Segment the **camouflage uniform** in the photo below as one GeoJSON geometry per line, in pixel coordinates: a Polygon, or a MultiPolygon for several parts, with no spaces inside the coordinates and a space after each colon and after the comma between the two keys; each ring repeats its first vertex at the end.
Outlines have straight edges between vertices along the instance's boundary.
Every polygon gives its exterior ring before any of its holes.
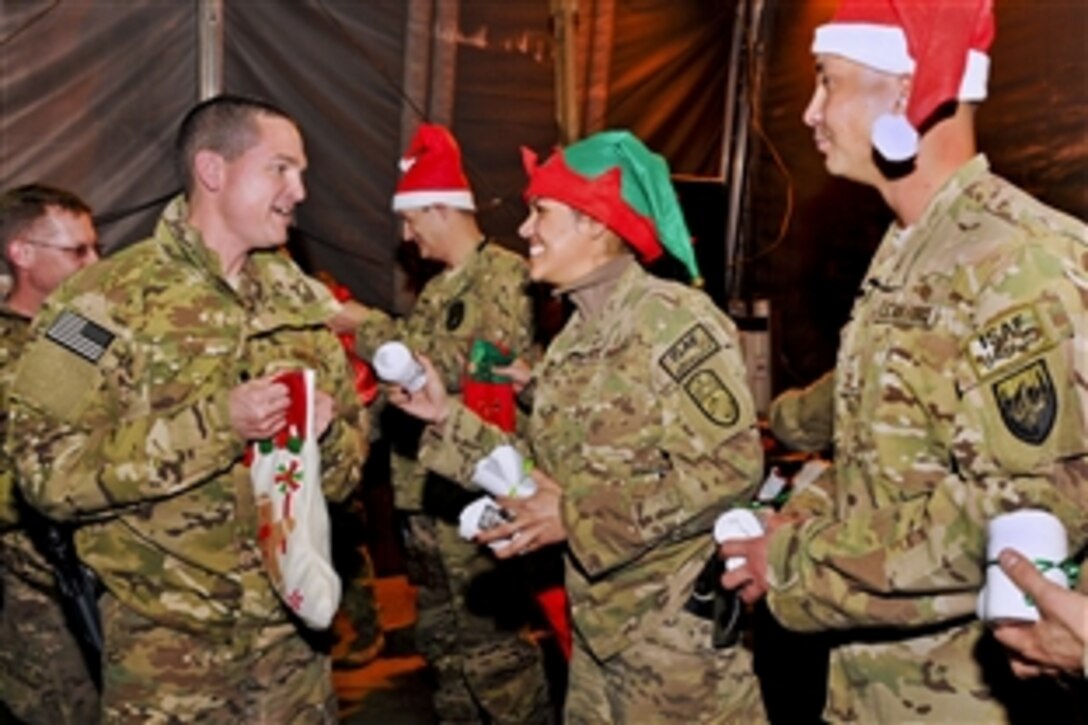
{"type": "Polygon", "coordinates": [[[771,609],[785,625],[796,630],[843,629],[849,641],[833,650],[827,716],[834,721],[897,722],[922,719],[952,722],[1000,722],[1009,714],[1001,703],[1017,689],[1011,681],[996,686],[985,669],[983,627],[973,616],[985,555],[985,520],[1001,512],[1029,506],[1054,511],[1068,529],[1071,552],[1088,541],[1088,247],[1084,225],[1044,206],[992,174],[981,155],[965,165],[935,197],[920,220],[908,231],[892,230],[878,249],[848,325],[844,328],[835,381],[836,478],[823,514],[780,529],[770,538],[771,609]]]}
{"type": "MultiPolygon", "coordinates": [[[[575,299],[613,285],[599,312],[577,312],[549,347],[535,374],[535,400],[526,441],[538,466],[563,485],[562,518],[568,535],[566,580],[576,632],[565,715],[568,723],[633,722],[757,722],[765,718],[748,651],[742,647],[713,650],[711,623],[684,610],[696,577],[714,551],[710,530],[716,515],[748,498],[761,476],[762,455],[734,326],[704,294],[652,276],[626,256],[591,274],[594,281],[573,291],[575,299]]],[[[466,481],[474,462],[487,453],[503,436],[456,404],[441,431],[432,428],[420,457],[429,467],[466,481]]]]}
{"type": "Polygon", "coordinates": [[[768,413],[770,429],[776,438],[791,449],[803,451],[820,451],[829,447],[833,437],[833,411],[834,373],[830,371],[804,389],[786,391],[774,399],[768,413]]]}
{"type": "MultiPolygon", "coordinates": [[[[403,429],[383,429],[393,447],[391,466],[395,505],[407,514],[410,577],[418,587],[417,643],[438,677],[434,709],[444,722],[479,722],[481,709],[496,723],[521,723],[546,721],[551,713],[541,651],[515,623],[496,622],[495,610],[514,609],[510,598],[526,587],[517,580],[518,566],[498,565],[487,550],[459,538],[456,517],[462,505],[472,500],[458,486],[427,473],[415,458],[421,428],[412,421],[403,429]]],[[[527,272],[524,259],[487,241],[459,266],[443,271],[426,285],[409,317],[397,321],[373,309],[356,333],[358,355],[370,360],[378,346],[390,340],[401,340],[412,350],[429,356],[450,391],[458,392],[472,341],[479,338],[503,345],[516,354],[525,354],[532,341],[530,301],[526,294],[527,272]]],[[[391,409],[388,413],[404,424],[404,415],[391,409]]]]}
{"type": "MultiPolygon", "coordinates": [[[[85,724],[97,721],[99,704],[97,691],[78,645],[67,624],[58,599],[52,569],[25,532],[19,527],[18,500],[13,462],[0,451],[0,596],[0,699],[17,717],[28,722],[85,724]]],[[[13,372],[16,358],[29,338],[30,320],[0,304],[0,400],[6,399],[7,380],[13,372]]],[[[5,405],[0,407],[0,440],[7,434],[5,405]]]]}
{"type": "Polygon", "coordinates": [[[336,711],[327,658],[306,646],[269,582],[256,539],[257,520],[249,469],[242,463],[245,444],[231,428],[227,395],[240,382],[284,367],[316,368],[318,386],[335,397],[339,414],[322,439],[323,484],[328,497],[342,498],[356,479],[366,448],[367,422],[355,396],[343,351],[323,324],[337,308],[327,291],[276,251],[251,253],[234,289],[223,279],[219,258],[186,223],[186,203],[179,197],[166,208],[152,238],[125,250],[69,279],[44,306],[13,383],[12,424],[23,434],[11,445],[27,500],[55,518],[82,520],[75,539],[81,558],[96,571],[108,591],[101,599],[106,650],[103,660],[103,715],[109,722],[243,722],[333,720],[336,711]]]}

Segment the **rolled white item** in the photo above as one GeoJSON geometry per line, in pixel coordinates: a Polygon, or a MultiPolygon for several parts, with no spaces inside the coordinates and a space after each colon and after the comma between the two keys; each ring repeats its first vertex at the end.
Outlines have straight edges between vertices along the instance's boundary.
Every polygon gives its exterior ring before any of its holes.
{"type": "MultiPolygon", "coordinates": [[[[471,541],[480,533],[496,527],[508,522],[510,518],[508,512],[504,509],[490,496],[482,496],[466,506],[459,515],[459,534],[463,539],[471,541]]],[[[506,538],[492,542],[488,545],[494,550],[498,550],[508,545],[512,539],[506,538]]]]}
{"type": "MultiPolygon", "coordinates": [[[[734,508],[720,515],[715,523],[713,535],[718,544],[731,540],[760,537],[763,533],[763,526],[754,512],[746,508],[734,508]]],[[[747,558],[740,556],[728,557],[725,563],[726,569],[730,571],[742,566],[747,558]]]]}
{"type": "Polygon", "coordinates": [[[771,501],[781,494],[788,483],[787,479],[781,475],[779,468],[774,467],[762,484],[756,495],[756,500],[761,501],[771,501]]]}
{"type": "Polygon", "coordinates": [[[423,388],[426,383],[426,374],[424,369],[414,357],[408,347],[398,341],[390,341],[380,346],[376,351],[372,361],[374,369],[379,378],[386,382],[397,384],[413,393],[423,388]]]}
{"type": "Polygon", "coordinates": [[[524,458],[512,445],[504,444],[495,448],[491,453],[476,464],[472,478],[472,482],[492,495],[519,498],[526,498],[535,494],[537,487],[535,481],[524,471],[524,458]]]}
{"type": "Polygon", "coordinates": [[[1042,572],[1044,577],[1066,589],[1070,584],[1060,565],[1068,555],[1067,533],[1061,521],[1050,512],[1034,509],[1024,509],[999,515],[987,522],[987,564],[984,585],[981,589],[976,609],[979,618],[985,621],[1038,621],[1039,613],[1036,604],[1012,582],[996,562],[1002,550],[1008,548],[1016,550],[1029,560],[1050,562],[1051,566],[1042,572]]]}

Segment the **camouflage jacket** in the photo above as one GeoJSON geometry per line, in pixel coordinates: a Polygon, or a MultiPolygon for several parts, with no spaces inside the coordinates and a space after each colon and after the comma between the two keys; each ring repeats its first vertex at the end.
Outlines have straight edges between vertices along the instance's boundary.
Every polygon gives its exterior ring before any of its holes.
{"type": "Polygon", "coordinates": [[[308,366],[317,370],[317,386],[335,397],[339,414],[321,441],[324,487],[328,497],[344,497],[355,482],[366,450],[366,419],[355,396],[343,349],[324,323],[338,307],[325,288],[276,251],[257,251],[248,257],[235,290],[223,277],[218,257],[186,222],[185,200],[177,198],[165,210],[152,237],[70,277],[53,295],[34,322],[34,335],[18,365],[12,391],[12,425],[21,435],[9,442],[26,499],[51,517],[83,521],[75,536],[79,554],[121,602],[157,623],[202,635],[229,638],[233,629],[287,620],[265,573],[256,540],[257,519],[249,470],[242,462],[246,443],[235,434],[229,420],[228,393],[242,381],[280,368],[308,366]]]}
{"type": "MultiPolygon", "coordinates": [[[[359,356],[370,361],[379,345],[391,340],[400,340],[412,350],[430,357],[449,391],[456,392],[461,389],[461,378],[472,343],[477,338],[503,345],[517,355],[526,355],[533,337],[531,304],[526,289],[528,282],[527,264],[520,256],[488,241],[484,243],[458,267],[445,270],[429,281],[419,297],[410,315],[401,319],[395,319],[373,308],[356,333],[356,349],[359,356]]],[[[414,453],[421,427],[405,423],[385,432],[389,434],[411,437],[412,441],[396,441],[391,462],[396,505],[400,510],[420,509],[425,470],[415,459],[414,453]]]]}
{"type": "Polygon", "coordinates": [[[770,428],[775,437],[791,449],[805,451],[819,451],[829,447],[833,436],[833,406],[834,374],[830,371],[805,388],[787,391],[776,397],[770,407],[768,414],[770,428]]]}
{"type": "MultiPolygon", "coordinates": [[[[534,372],[537,387],[527,437],[520,447],[563,487],[562,516],[568,537],[566,580],[575,628],[597,658],[605,659],[639,640],[643,632],[677,613],[690,595],[695,578],[714,550],[710,529],[717,514],[748,498],[761,477],[762,455],[735,326],[702,292],[653,277],[632,261],[597,316],[587,318],[577,311],[551,344],[534,372]]],[[[459,481],[469,481],[473,465],[503,439],[500,433],[456,404],[442,430],[430,429],[420,458],[430,467],[459,481]]]]}
{"type": "Polygon", "coordinates": [[[970,162],[937,194],[917,224],[905,233],[893,228],[878,249],[842,338],[834,384],[835,483],[826,513],[778,530],[770,539],[771,609],[787,627],[803,630],[885,627],[884,634],[853,632],[858,641],[836,648],[832,661],[830,719],[894,720],[941,715],[933,696],[976,702],[978,719],[1000,719],[1003,711],[985,698],[987,689],[972,655],[982,628],[970,620],[984,572],[986,519],[1004,511],[1027,507],[1050,509],[1065,523],[1073,552],[1088,540],[1088,246],[1084,224],[1046,207],[991,173],[981,155],[970,162]],[[862,683],[879,682],[890,689],[883,702],[865,700],[862,683]]]}
{"type": "MultiPolygon", "coordinates": [[[[19,526],[19,505],[17,501],[15,464],[3,450],[2,442],[7,435],[8,405],[4,402],[0,404],[0,568],[41,589],[51,589],[54,585],[52,570],[25,532],[19,526]]],[[[31,321],[4,305],[0,305],[0,401],[6,402],[10,378],[14,375],[15,363],[21,351],[28,341],[31,321]]]]}

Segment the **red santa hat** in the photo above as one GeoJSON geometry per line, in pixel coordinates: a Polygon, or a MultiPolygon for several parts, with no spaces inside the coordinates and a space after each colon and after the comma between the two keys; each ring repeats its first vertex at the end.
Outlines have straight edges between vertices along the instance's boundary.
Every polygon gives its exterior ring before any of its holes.
{"type": "Polygon", "coordinates": [[[888,73],[912,75],[911,92],[904,115],[886,114],[875,121],[871,136],[874,147],[889,161],[906,161],[916,156],[919,136],[939,108],[948,101],[980,101],[986,98],[989,69],[988,51],[995,34],[992,0],[842,0],[833,21],[817,28],[812,48],[813,54],[834,54],[888,73]]]}
{"type": "Polygon", "coordinates": [[[420,126],[399,163],[403,173],[393,198],[393,210],[400,211],[434,205],[441,205],[472,211],[476,209],[468,180],[462,168],[460,147],[450,131],[441,125],[424,123],[420,126]]]}

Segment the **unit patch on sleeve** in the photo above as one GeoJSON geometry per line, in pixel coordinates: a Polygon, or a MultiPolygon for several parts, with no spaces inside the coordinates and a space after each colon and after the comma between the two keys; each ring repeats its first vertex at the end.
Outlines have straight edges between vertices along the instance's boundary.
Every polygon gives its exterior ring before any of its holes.
{"type": "Polygon", "coordinates": [[[46,332],[46,337],[67,350],[94,364],[98,362],[107,350],[116,336],[108,330],[76,313],[65,309],[46,332]]]}
{"type": "Polygon", "coordinates": [[[684,385],[684,389],[700,410],[714,423],[723,427],[729,427],[735,424],[739,418],[740,412],[737,400],[714,371],[707,369],[702,369],[695,372],[684,385]]]}
{"type": "Polygon", "coordinates": [[[1049,436],[1057,416],[1057,395],[1045,361],[1038,360],[1025,368],[994,383],[992,389],[1003,420],[1008,430],[1017,438],[1031,445],[1039,445],[1049,436]]]}
{"type": "Polygon", "coordinates": [[[720,344],[701,323],[697,323],[666,350],[659,360],[660,364],[673,379],[679,383],[693,370],[697,368],[702,362],[721,349],[720,344]]]}
{"type": "Polygon", "coordinates": [[[1011,310],[992,321],[976,335],[970,338],[966,346],[966,352],[979,378],[985,378],[1000,370],[1036,355],[1051,346],[1052,342],[1034,306],[1028,305],[1011,310]]]}

